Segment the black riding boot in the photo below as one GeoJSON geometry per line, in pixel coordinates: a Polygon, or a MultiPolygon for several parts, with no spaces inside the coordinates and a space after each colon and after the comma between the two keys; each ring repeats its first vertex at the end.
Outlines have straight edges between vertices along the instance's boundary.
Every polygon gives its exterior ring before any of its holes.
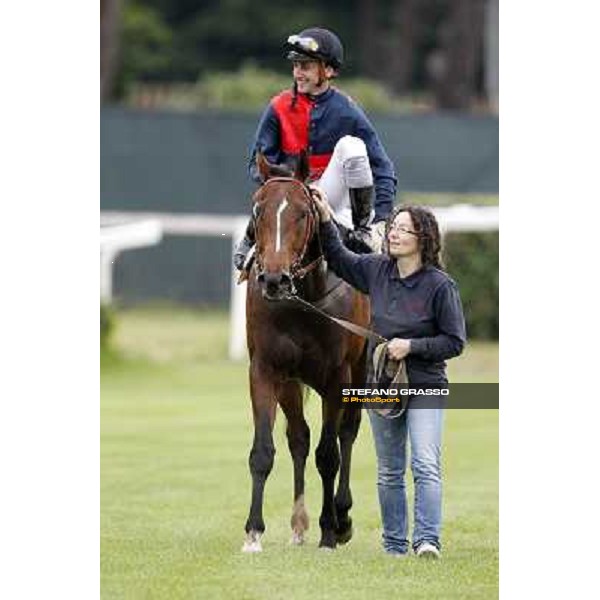
{"type": "Polygon", "coordinates": [[[352,250],[358,253],[369,253],[374,252],[375,248],[370,229],[369,224],[372,206],[373,186],[361,188],[350,188],[349,193],[350,197],[354,230],[349,233],[349,240],[347,246],[352,250]]]}
{"type": "Polygon", "coordinates": [[[246,232],[243,238],[236,247],[233,258],[234,267],[241,271],[245,264],[247,255],[255,243],[254,220],[251,218],[246,229],[246,232]]]}

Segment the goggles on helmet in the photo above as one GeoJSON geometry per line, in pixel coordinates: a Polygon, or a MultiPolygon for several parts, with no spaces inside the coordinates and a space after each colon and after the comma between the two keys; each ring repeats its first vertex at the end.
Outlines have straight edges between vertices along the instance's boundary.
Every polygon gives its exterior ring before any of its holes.
{"type": "Polygon", "coordinates": [[[295,34],[288,37],[287,43],[291,46],[296,47],[306,52],[317,52],[319,48],[319,44],[314,38],[310,37],[305,37],[295,34]]]}

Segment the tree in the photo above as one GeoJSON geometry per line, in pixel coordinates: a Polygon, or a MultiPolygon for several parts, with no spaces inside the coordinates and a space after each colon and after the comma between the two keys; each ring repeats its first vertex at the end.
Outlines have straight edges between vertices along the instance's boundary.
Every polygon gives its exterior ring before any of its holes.
{"type": "Polygon", "coordinates": [[[380,54],[378,44],[380,38],[378,34],[377,11],[377,0],[360,0],[358,4],[357,17],[357,25],[360,59],[359,63],[362,72],[366,75],[372,77],[381,77],[378,66],[380,54]]]}
{"type": "Polygon", "coordinates": [[[120,44],[122,5],[122,0],[101,0],[100,5],[100,40],[101,44],[100,51],[100,77],[101,101],[108,99],[112,94],[118,68],[120,44]]]}
{"type": "Polygon", "coordinates": [[[499,4],[499,0],[487,0],[486,15],[485,52],[486,59],[485,70],[486,77],[485,84],[487,97],[490,104],[495,110],[498,110],[499,96],[499,4]]]}
{"type": "Polygon", "coordinates": [[[485,0],[455,0],[448,3],[447,16],[438,29],[438,47],[428,58],[428,69],[437,105],[441,109],[468,110],[476,90],[478,73],[482,65],[485,0]]]}
{"type": "Polygon", "coordinates": [[[420,27],[419,0],[395,0],[391,14],[392,32],[392,42],[390,46],[388,78],[395,93],[406,93],[412,86],[413,67],[415,59],[415,47],[420,37],[419,32],[420,27]]]}

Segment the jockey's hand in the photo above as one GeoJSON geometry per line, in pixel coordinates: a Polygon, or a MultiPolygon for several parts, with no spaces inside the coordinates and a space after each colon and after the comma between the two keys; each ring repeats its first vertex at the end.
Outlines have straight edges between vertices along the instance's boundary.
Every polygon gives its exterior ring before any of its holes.
{"type": "Polygon", "coordinates": [[[310,186],[311,193],[314,201],[319,213],[322,224],[331,221],[331,208],[327,200],[325,192],[316,186],[310,186]]]}
{"type": "Polygon", "coordinates": [[[389,343],[387,348],[388,354],[392,359],[396,360],[400,360],[404,358],[409,354],[411,345],[410,344],[410,340],[406,339],[397,338],[393,338],[389,343]]]}

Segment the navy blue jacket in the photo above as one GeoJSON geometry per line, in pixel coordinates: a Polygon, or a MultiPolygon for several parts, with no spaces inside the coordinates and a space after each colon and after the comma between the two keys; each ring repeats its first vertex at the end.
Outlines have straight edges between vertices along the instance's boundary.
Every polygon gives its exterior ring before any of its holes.
{"type": "Polygon", "coordinates": [[[366,146],[374,181],[375,193],[374,209],[375,213],[374,222],[386,219],[392,208],[396,192],[397,182],[393,165],[386,153],[372,125],[364,113],[352,99],[334,88],[329,88],[326,92],[314,97],[304,94],[297,94],[296,105],[292,106],[293,93],[287,89],[272,99],[261,117],[252,147],[249,168],[250,177],[260,184],[260,178],[254,157],[259,149],[271,163],[292,165],[302,150],[309,151],[310,177],[313,181],[319,178],[329,163],[336,143],[345,135],[351,135],[362,139],[366,146]]]}
{"type": "Polygon", "coordinates": [[[440,384],[447,383],[445,360],[461,354],[466,340],[465,323],[458,289],[454,281],[444,272],[429,265],[404,278],[400,277],[395,260],[386,255],[374,254],[356,254],[345,248],[333,223],[329,222],[321,226],[321,239],[324,253],[330,267],[337,275],[362,292],[370,296],[371,308],[371,327],[378,333],[388,339],[395,337],[411,340],[411,350],[405,360],[410,384],[440,384]]]}

